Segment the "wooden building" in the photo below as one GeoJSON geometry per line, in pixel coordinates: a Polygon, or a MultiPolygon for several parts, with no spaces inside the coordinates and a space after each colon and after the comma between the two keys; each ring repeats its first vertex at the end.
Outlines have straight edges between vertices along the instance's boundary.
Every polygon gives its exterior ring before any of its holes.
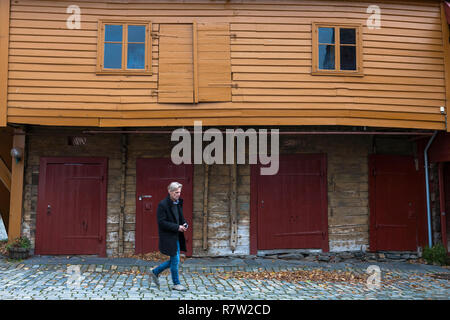
{"type": "MultiPolygon", "coordinates": [[[[450,98],[450,67],[448,2],[437,0],[378,0],[374,1],[302,0],[194,0],[72,1],[0,0],[0,157],[0,208],[11,239],[21,234],[31,237],[35,254],[96,254],[104,256],[157,250],[156,207],[166,193],[166,186],[173,180],[183,183],[184,212],[191,226],[187,234],[188,255],[248,255],[282,250],[333,251],[415,251],[428,245],[432,234],[434,243],[447,240],[445,206],[449,209],[450,169],[448,110],[450,98]],[[174,130],[184,128],[193,131],[195,121],[201,122],[203,133],[240,129],[245,133],[279,130],[279,167],[276,175],[261,175],[262,163],[250,163],[252,152],[250,137],[245,149],[227,149],[223,157],[245,156],[245,163],[217,163],[194,162],[175,165],[170,157],[177,142],[170,139],[174,130]],[[430,161],[430,177],[437,177],[427,189],[425,161],[430,161]],[[23,153],[13,159],[8,155],[11,147],[23,153]]],[[[209,146],[204,135],[199,149],[209,146]]]]}

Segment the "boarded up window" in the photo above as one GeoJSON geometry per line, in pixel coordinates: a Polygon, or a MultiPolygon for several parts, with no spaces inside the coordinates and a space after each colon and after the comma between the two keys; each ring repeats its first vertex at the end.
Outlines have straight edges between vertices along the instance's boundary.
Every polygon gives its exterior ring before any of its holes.
{"type": "Polygon", "coordinates": [[[229,24],[198,24],[197,32],[198,38],[198,46],[197,50],[198,58],[198,77],[199,81],[198,94],[198,102],[211,101],[231,101],[231,80],[230,45],[229,24]]]}
{"type": "Polygon", "coordinates": [[[160,24],[159,47],[159,69],[158,92],[158,103],[194,103],[193,48],[193,31],[192,24],[160,24]]]}
{"type": "Polygon", "coordinates": [[[160,25],[158,103],[187,103],[231,101],[231,76],[229,24],[202,24],[192,23],[194,24],[160,25]]]}

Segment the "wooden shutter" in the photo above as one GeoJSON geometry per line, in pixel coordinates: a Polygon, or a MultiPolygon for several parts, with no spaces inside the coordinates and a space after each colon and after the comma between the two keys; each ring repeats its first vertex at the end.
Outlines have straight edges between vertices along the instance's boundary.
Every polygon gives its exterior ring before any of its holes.
{"type": "Polygon", "coordinates": [[[194,103],[193,60],[193,33],[192,24],[161,24],[159,38],[159,68],[158,91],[158,103],[194,103]]]}
{"type": "Polygon", "coordinates": [[[230,41],[229,24],[207,24],[199,23],[197,26],[197,51],[198,93],[198,102],[204,102],[208,101],[212,102],[231,101],[231,72],[230,41]]]}
{"type": "Polygon", "coordinates": [[[186,103],[231,101],[231,66],[229,24],[198,24],[194,22],[193,24],[161,24],[159,36],[159,64],[158,103],[186,103]]]}

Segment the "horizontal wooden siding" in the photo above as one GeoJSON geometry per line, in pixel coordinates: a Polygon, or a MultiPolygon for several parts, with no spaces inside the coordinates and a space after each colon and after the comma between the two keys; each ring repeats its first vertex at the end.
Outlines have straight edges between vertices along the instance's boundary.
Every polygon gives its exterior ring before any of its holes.
{"type": "Polygon", "coordinates": [[[20,0],[11,2],[8,95],[8,122],[51,125],[122,126],[165,126],[192,125],[194,120],[203,120],[204,125],[347,125],[437,129],[445,129],[445,116],[440,113],[440,107],[445,105],[445,84],[440,5],[438,1],[379,1],[299,1],[215,2],[198,0],[187,3],[163,1],[121,3],[104,1],[46,1],[20,0]],[[176,23],[229,23],[231,58],[231,77],[232,93],[231,102],[201,102],[197,104],[158,103],[159,37],[153,37],[152,50],[152,75],[96,75],[97,31],[98,19],[151,20],[153,31],[157,34],[161,24],[176,23]],[[364,77],[311,75],[311,26],[312,22],[343,23],[363,23],[363,57],[364,77]],[[370,29],[366,27],[367,6],[377,4],[381,10],[381,29],[370,29]],[[67,29],[66,24],[68,16],[67,7],[76,4],[81,8],[81,29],[67,29]]]}

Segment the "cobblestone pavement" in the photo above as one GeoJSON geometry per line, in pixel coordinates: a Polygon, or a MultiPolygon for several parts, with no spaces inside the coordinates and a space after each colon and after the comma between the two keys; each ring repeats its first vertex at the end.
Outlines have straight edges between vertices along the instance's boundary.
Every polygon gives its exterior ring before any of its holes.
{"type": "Polygon", "coordinates": [[[132,259],[117,259],[72,257],[68,258],[46,257],[33,258],[17,262],[12,262],[0,257],[0,299],[29,300],[27,299],[52,300],[124,299],[129,300],[151,299],[164,300],[180,299],[187,300],[266,300],[294,300],[335,299],[339,300],[392,299],[419,299],[448,300],[450,296],[449,269],[433,266],[404,263],[338,263],[334,264],[310,263],[303,261],[285,261],[254,258],[250,259],[215,258],[189,259],[184,262],[180,270],[180,282],[189,289],[185,292],[171,291],[171,278],[168,270],[160,276],[161,290],[149,284],[148,272],[159,263],[132,259]],[[295,270],[341,270],[367,274],[367,268],[370,264],[380,266],[382,283],[379,288],[370,288],[365,284],[354,284],[342,282],[322,282],[302,281],[297,283],[275,280],[240,279],[231,277],[220,277],[225,273],[231,271],[269,271],[273,272],[295,270]],[[382,281],[390,279],[395,276],[396,281],[382,281]]]}

